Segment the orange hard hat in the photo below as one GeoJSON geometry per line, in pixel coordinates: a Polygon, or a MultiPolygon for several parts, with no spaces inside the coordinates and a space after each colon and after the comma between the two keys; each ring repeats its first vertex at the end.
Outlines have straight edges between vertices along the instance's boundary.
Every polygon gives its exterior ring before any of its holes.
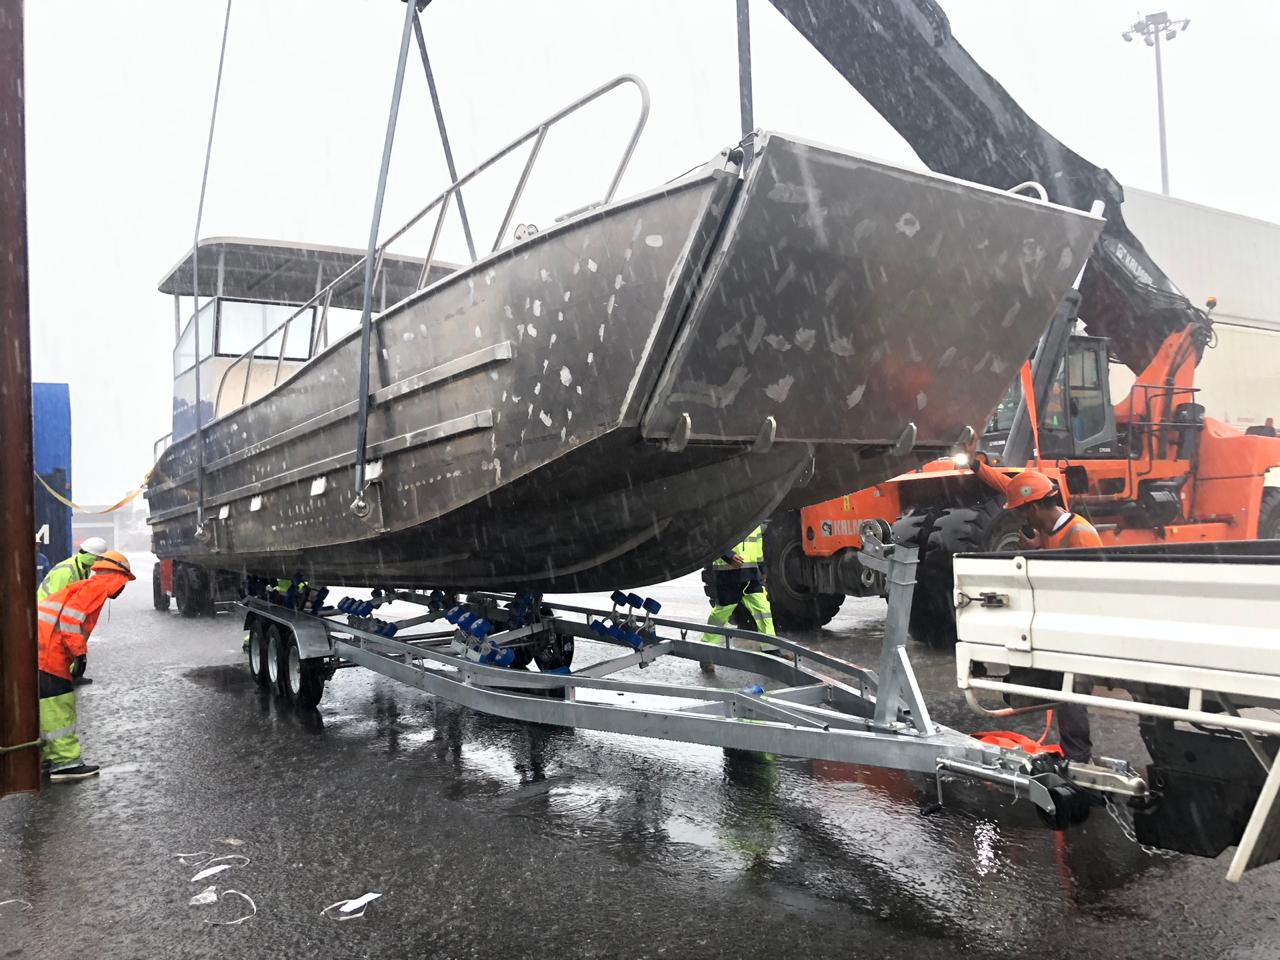
{"type": "Polygon", "coordinates": [[[132,573],[130,564],[127,558],[118,551],[111,550],[102,554],[92,566],[91,571],[99,573],[123,573],[130,580],[136,579],[132,573]]]}
{"type": "Polygon", "coordinates": [[[1035,470],[1027,469],[1013,476],[1006,490],[1006,509],[1014,509],[1040,500],[1057,492],[1056,484],[1047,476],[1035,470]]]}

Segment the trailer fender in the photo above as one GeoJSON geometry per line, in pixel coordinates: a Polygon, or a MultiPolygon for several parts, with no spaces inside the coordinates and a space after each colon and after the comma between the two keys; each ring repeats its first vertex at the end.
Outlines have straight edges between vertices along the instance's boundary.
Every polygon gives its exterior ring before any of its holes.
{"type": "Polygon", "coordinates": [[[284,607],[269,606],[259,601],[253,601],[253,607],[242,601],[238,605],[246,611],[245,622],[246,631],[250,628],[255,619],[259,619],[277,623],[291,630],[297,639],[300,657],[304,661],[323,659],[332,656],[332,647],[327,631],[319,620],[301,615],[284,607]]]}

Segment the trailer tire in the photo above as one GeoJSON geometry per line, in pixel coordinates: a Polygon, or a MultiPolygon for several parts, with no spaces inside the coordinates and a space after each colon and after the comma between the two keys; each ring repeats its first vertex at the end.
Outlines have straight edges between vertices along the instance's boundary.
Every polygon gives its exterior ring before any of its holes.
{"type": "Polygon", "coordinates": [[[324,670],[302,659],[296,637],[293,631],[289,631],[282,650],[283,660],[280,673],[280,690],[285,700],[299,708],[309,710],[316,707],[323,695],[325,680],[324,670]]]}
{"type": "Polygon", "coordinates": [[[992,551],[1017,548],[1018,524],[1015,515],[1005,510],[997,499],[988,499],[975,505],[948,507],[922,516],[915,536],[920,537],[925,525],[923,517],[932,516],[920,555],[909,630],[914,639],[938,648],[952,647],[956,641],[955,611],[953,599],[954,575],[953,556],[958,553],[992,551]]]}
{"type": "Polygon", "coordinates": [[[166,612],[170,609],[171,598],[163,589],[161,570],[161,562],[157,561],[153,567],[152,577],[153,595],[153,605],[156,611],[166,612]]]}
{"type": "Polygon", "coordinates": [[[1258,531],[1257,535],[1259,539],[1280,539],[1280,488],[1264,488],[1262,493],[1259,517],[1258,531]]]}
{"type": "Polygon", "coordinates": [[[249,671],[255,682],[259,686],[266,687],[270,681],[269,673],[267,665],[267,623],[259,618],[254,617],[248,628],[249,638],[248,642],[247,659],[249,671]]]}
{"type": "Polygon", "coordinates": [[[775,627],[779,632],[819,630],[835,617],[844,601],[844,595],[813,592],[788,573],[805,560],[800,515],[797,510],[774,514],[765,528],[763,537],[765,582],[775,627]]]}
{"type": "Polygon", "coordinates": [[[266,628],[266,655],[265,662],[268,684],[274,693],[283,696],[283,688],[282,679],[285,662],[285,651],[287,646],[289,631],[278,623],[271,622],[266,628]]]}

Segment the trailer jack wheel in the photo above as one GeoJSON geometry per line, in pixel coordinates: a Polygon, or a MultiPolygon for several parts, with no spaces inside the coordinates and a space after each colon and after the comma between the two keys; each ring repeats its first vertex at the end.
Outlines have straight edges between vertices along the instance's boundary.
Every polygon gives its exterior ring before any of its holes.
{"type": "Polygon", "coordinates": [[[1049,788],[1049,792],[1054,802],[1055,809],[1052,815],[1039,807],[1035,807],[1037,815],[1044,824],[1054,831],[1064,831],[1069,825],[1082,823],[1088,819],[1093,804],[1087,794],[1067,784],[1059,784],[1049,788]]]}
{"type": "Polygon", "coordinates": [[[286,700],[301,709],[314,709],[322,698],[325,682],[325,676],[322,668],[302,660],[296,637],[290,631],[285,646],[283,669],[281,680],[281,690],[286,700]]]}

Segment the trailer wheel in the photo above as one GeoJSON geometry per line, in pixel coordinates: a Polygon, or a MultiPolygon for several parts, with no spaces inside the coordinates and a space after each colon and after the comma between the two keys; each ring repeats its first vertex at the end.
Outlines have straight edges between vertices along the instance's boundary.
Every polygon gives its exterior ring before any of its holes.
{"type": "Polygon", "coordinates": [[[288,631],[288,636],[284,646],[280,690],[286,700],[302,709],[312,709],[316,707],[323,694],[325,679],[323,671],[312,664],[302,660],[296,636],[292,631],[288,631]]]}
{"type": "Polygon", "coordinates": [[[1262,495],[1259,516],[1258,539],[1280,539],[1280,488],[1264,488],[1262,495]]]}
{"type": "Polygon", "coordinates": [[[266,628],[266,665],[268,682],[272,690],[278,694],[283,694],[281,679],[283,673],[285,652],[287,644],[287,630],[279,624],[273,622],[266,628]]]}
{"type": "Polygon", "coordinates": [[[153,593],[153,606],[157,611],[166,612],[170,609],[171,598],[163,589],[161,573],[161,564],[158,560],[153,567],[152,579],[153,593]]]}
{"type": "Polygon", "coordinates": [[[834,618],[844,601],[844,595],[814,592],[800,582],[795,574],[796,568],[805,562],[800,515],[797,510],[774,515],[765,527],[763,539],[764,553],[765,581],[775,626],[780,631],[819,630],[834,618]]]}
{"type": "Polygon", "coordinates": [[[249,626],[248,631],[249,637],[247,655],[248,668],[251,675],[259,686],[266,686],[270,681],[268,668],[267,637],[267,625],[263,620],[255,618],[249,626]]]}

